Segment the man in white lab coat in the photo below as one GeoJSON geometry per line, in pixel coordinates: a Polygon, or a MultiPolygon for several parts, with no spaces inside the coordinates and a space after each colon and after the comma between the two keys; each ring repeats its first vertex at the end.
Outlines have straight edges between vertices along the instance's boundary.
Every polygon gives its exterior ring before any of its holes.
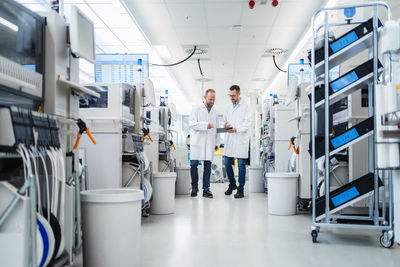
{"type": "Polygon", "coordinates": [[[191,167],[190,171],[191,173],[192,187],[191,196],[193,197],[197,196],[198,190],[198,170],[197,168],[200,160],[203,161],[203,165],[204,169],[203,174],[203,197],[212,198],[214,197],[210,190],[210,184],[211,164],[214,153],[218,148],[216,144],[217,134],[216,128],[218,127],[218,117],[216,112],[213,108],[215,100],[215,91],[211,89],[206,90],[203,103],[194,107],[189,118],[190,136],[190,163],[191,167]]]}
{"type": "Polygon", "coordinates": [[[228,94],[232,103],[227,106],[223,117],[224,127],[229,129],[225,135],[223,154],[224,158],[224,163],[229,182],[229,186],[224,195],[231,195],[233,190],[237,189],[237,193],[233,196],[236,198],[244,198],[244,190],[246,170],[246,164],[248,156],[250,135],[251,118],[252,114],[250,107],[240,96],[240,87],[237,85],[232,85],[228,94]],[[232,167],[235,157],[238,161],[239,177],[239,186],[237,186],[232,167]]]}

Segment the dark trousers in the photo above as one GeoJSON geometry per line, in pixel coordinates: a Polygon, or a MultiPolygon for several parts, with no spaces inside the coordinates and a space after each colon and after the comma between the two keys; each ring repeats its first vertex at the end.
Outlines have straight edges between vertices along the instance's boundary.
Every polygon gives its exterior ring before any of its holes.
{"type": "MultiPolygon", "coordinates": [[[[198,173],[198,168],[199,161],[197,160],[191,160],[190,163],[191,168],[190,168],[192,189],[198,189],[198,182],[199,178],[198,173]]],[[[203,175],[203,189],[205,190],[209,190],[210,186],[211,163],[211,162],[212,161],[203,161],[204,168],[203,175]]]]}
{"type": "MultiPolygon", "coordinates": [[[[239,189],[243,190],[245,183],[246,169],[246,165],[247,159],[241,158],[237,158],[238,162],[239,178],[239,184],[238,189],[239,189]]],[[[234,158],[225,156],[224,159],[224,163],[229,182],[231,184],[236,184],[236,182],[234,176],[233,168],[232,167],[234,158]]]]}

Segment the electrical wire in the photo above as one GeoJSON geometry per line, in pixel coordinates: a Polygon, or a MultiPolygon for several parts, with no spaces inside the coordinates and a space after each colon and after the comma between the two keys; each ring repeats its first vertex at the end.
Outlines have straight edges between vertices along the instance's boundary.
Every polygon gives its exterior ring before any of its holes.
{"type": "Polygon", "coordinates": [[[204,76],[202,70],[200,63],[200,58],[198,58],[198,65],[200,73],[202,77],[204,76]]]}
{"type": "Polygon", "coordinates": [[[32,146],[30,150],[28,150],[28,151],[32,160],[34,168],[34,175],[36,183],[37,189],[37,196],[38,212],[41,216],[42,215],[42,211],[41,194],[39,178],[38,167],[37,169],[36,159],[32,149],[32,146]]]}
{"type": "Polygon", "coordinates": [[[285,71],[278,67],[277,63],[276,65],[275,55],[273,55],[273,61],[276,68],[280,71],[285,73],[286,72],[288,71],[285,71]]]}
{"type": "Polygon", "coordinates": [[[50,222],[50,200],[49,185],[48,172],[46,163],[42,153],[44,153],[45,152],[41,151],[39,152],[39,156],[41,160],[43,167],[45,176],[46,186],[46,193],[47,207],[46,205],[48,221],[50,222]]]}
{"type": "Polygon", "coordinates": [[[191,54],[186,58],[178,62],[170,64],[150,64],[153,66],[157,66],[168,67],[177,65],[182,63],[186,61],[192,57],[196,51],[197,47],[198,46],[194,46],[194,48],[191,54]]]}

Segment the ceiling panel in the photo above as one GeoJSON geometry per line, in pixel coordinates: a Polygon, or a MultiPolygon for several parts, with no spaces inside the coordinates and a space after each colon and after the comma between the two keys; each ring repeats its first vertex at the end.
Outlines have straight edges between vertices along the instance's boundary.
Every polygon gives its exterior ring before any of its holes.
{"type": "Polygon", "coordinates": [[[265,48],[275,47],[288,48],[286,49],[291,48],[294,43],[298,40],[299,35],[301,35],[304,28],[298,26],[296,27],[287,27],[275,26],[271,31],[271,33],[267,41],[267,47],[265,48]]]}
{"type": "Polygon", "coordinates": [[[204,7],[202,3],[166,3],[170,16],[175,27],[205,27],[206,25],[204,7]]]}
{"type": "Polygon", "coordinates": [[[95,29],[95,36],[96,44],[99,45],[122,45],[121,43],[116,37],[109,29],[105,28],[103,29],[95,29]]]}
{"type": "Polygon", "coordinates": [[[144,41],[144,40],[140,33],[129,28],[125,29],[121,29],[117,28],[116,29],[112,29],[113,32],[118,35],[122,42],[126,45],[139,45],[145,42],[144,41]]]}
{"type": "Polygon", "coordinates": [[[205,5],[206,11],[207,23],[208,27],[229,27],[233,25],[239,25],[241,22],[242,7],[246,4],[242,2],[237,3],[233,2],[206,2],[205,5]]]}
{"type": "Polygon", "coordinates": [[[271,29],[272,28],[266,27],[245,27],[241,30],[240,35],[239,44],[259,44],[264,45],[268,36],[269,36],[271,29]]]}
{"type": "MultiPolygon", "coordinates": [[[[270,27],[274,24],[279,12],[280,6],[280,4],[278,7],[274,8],[271,4],[263,5],[257,5],[256,3],[256,7],[254,9],[244,8],[242,17],[241,24],[245,26],[266,26],[270,27]]],[[[285,18],[288,19],[290,18],[285,18]]]]}
{"type": "MultiPolygon", "coordinates": [[[[298,25],[303,25],[308,23],[309,24],[311,20],[311,16],[309,17],[304,16],[309,8],[309,5],[313,5],[311,4],[313,3],[305,4],[301,2],[284,2],[279,5],[280,7],[279,13],[275,21],[275,25],[284,26],[289,26],[294,27],[298,25]]],[[[316,3],[320,0],[313,0],[315,1],[310,1],[316,3]]]]}
{"type": "Polygon", "coordinates": [[[130,52],[124,47],[126,46],[118,45],[100,45],[101,50],[105,52],[103,53],[126,53],[130,52]]]}
{"type": "Polygon", "coordinates": [[[182,45],[191,44],[207,44],[209,43],[208,34],[207,30],[203,27],[204,28],[198,28],[192,27],[190,28],[176,28],[176,31],[180,41],[182,45]]]}
{"type": "Polygon", "coordinates": [[[122,14],[116,11],[112,4],[90,4],[91,7],[94,11],[108,26],[112,28],[129,27],[133,26],[131,21],[128,15],[124,14],[122,14]]]}
{"type": "Polygon", "coordinates": [[[210,44],[221,44],[221,43],[226,45],[233,44],[237,44],[238,41],[240,36],[240,32],[238,31],[233,31],[228,27],[210,27],[209,29],[208,27],[209,38],[210,44]]]}

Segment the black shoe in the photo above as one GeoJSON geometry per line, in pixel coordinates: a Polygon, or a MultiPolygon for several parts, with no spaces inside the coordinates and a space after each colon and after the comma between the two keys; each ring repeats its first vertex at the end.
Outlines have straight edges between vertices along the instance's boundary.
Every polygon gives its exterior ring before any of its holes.
{"type": "Polygon", "coordinates": [[[204,189],[203,192],[203,197],[212,198],[213,198],[213,195],[210,190],[208,190],[204,189]]]}
{"type": "Polygon", "coordinates": [[[236,194],[234,194],[234,198],[243,198],[244,196],[244,190],[242,189],[238,189],[236,194]]]}
{"type": "Polygon", "coordinates": [[[191,197],[196,197],[199,190],[197,188],[193,188],[191,192],[191,197]]]}
{"type": "Polygon", "coordinates": [[[237,189],[237,188],[236,184],[229,184],[229,186],[227,190],[225,191],[225,195],[231,195],[233,191],[233,190],[237,189]]]}

